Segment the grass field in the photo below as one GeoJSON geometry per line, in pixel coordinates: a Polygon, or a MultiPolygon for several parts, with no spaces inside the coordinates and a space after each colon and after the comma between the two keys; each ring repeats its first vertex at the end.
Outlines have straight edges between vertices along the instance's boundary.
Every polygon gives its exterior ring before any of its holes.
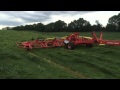
{"type": "MultiPolygon", "coordinates": [[[[78,47],[74,50],[69,50],[65,49],[62,47],[54,48],[38,49],[34,49],[28,52],[21,48],[18,48],[16,45],[17,42],[26,41],[30,40],[34,38],[35,39],[39,37],[45,37],[43,38],[50,37],[58,37],[65,36],[70,34],[70,32],[44,33],[37,32],[23,31],[11,31],[3,30],[5,31],[0,31],[0,78],[3,79],[88,79],[116,79],[120,78],[120,47],[104,46],[95,46],[91,48],[87,48],[84,46],[80,46],[78,47]]],[[[103,38],[105,39],[120,40],[120,33],[104,32],[103,34],[103,38]]],[[[91,32],[83,32],[79,34],[82,35],[91,36],[91,32]]]]}

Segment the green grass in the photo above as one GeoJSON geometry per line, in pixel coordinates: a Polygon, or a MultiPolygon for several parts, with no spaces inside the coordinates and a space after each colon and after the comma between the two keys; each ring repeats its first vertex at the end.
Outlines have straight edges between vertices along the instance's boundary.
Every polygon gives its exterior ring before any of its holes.
{"type": "MultiPolygon", "coordinates": [[[[11,31],[3,30],[5,31],[0,31],[0,78],[3,79],[82,79],[86,78],[95,79],[119,79],[120,77],[120,47],[104,46],[95,46],[92,48],[87,48],[84,46],[80,46],[78,47],[74,50],[69,50],[65,49],[62,47],[54,48],[38,49],[34,49],[30,51],[29,52],[23,49],[16,46],[17,41],[18,42],[25,41],[42,37],[44,38],[53,37],[60,37],[65,36],[70,34],[70,32],[48,33],[44,32],[44,33],[39,32],[21,31],[11,31]]],[[[103,34],[103,38],[106,39],[116,40],[120,40],[120,33],[110,32],[104,32],[103,34]]],[[[81,32],[80,35],[84,36],[91,36],[91,32],[81,32]]],[[[96,34],[99,35],[99,33],[96,34]]]]}

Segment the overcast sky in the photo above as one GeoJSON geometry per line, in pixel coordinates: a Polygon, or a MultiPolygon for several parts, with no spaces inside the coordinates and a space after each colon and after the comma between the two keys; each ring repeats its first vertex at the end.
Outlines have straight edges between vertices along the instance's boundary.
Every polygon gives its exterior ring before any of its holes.
{"type": "Polygon", "coordinates": [[[83,18],[91,23],[92,25],[95,24],[95,20],[99,20],[99,21],[104,27],[108,23],[108,19],[114,15],[118,15],[119,12],[120,14],[120,11],[0,11],[0,29],[4,27],[10,26],[8,27],[15,26],[24,25],[28,24],[32,24],[40,22],[44,24],[48,24],[48,23],[57,21],[58,20],[62,20],[66,22],[67,24],[74,20],[76,20],[80,18],[83,18]]]}

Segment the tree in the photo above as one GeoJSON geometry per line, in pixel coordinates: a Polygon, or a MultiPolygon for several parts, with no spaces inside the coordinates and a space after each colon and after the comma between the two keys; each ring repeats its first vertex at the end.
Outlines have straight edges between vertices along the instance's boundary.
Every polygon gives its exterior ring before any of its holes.
{"type": "Polygon", "coordinates": [[[65,31],[67,27],[67,25],[64,21],[58,20],[58,21],[50,23],[45,26],[45,31],[52,32],[65,31]]]}
{"type": "Polygon", "coordinates": [[[87,21],[82,18],[77,19],[79,20],[74,20],[74,21],[68,24],[68,29],[71,31],[90,31],[91,29],[91,24],[87,21]]]}
{"type": "Polygon", "coordinates": [[[10,27],[4,27],[6,28],[2,28],[2,30],[12,30],[12,28],[10,27]]]}
{"type": "Polygon", "coordinates": [[[55,22],[54,25],[54,30],[57,31],[65,31],[66,27],[67,29],[67,24],[63,21],[59,20],[55,22]]]}
{"type": "Polygon", "coordinates": [[[46,25],[45,28],[45,32],[48,32],[55,31],[54,28],[55,30],[54,25],[56,24],[52,23],[50,23],[46,25]]]}
{"type": "Polygon", "coordinates": [[[34,29],[37,31],[41,31],[41,32],[45,31],[45,26],[41,23],[37,23],[36,25],[34,24],[35,25],[34,29]]]}
{"type": "Polygon", "coordinates": [[[97,20],[95,21],[96,25],[93,25],[92,28],[93,31],[102,31],[103,29],[102,24],[100,24],[99,20],[97,20]]]}
{"type": "Polygon", "coordinates": [[[111,24],[107,24],[106,29],[106,31],[116,31],[116,26],[111,24]]]}
{"type": "Polygon", "coordinates": [[[115,15],[110,18],[109,17],[108,23],[106,27],[107,30],[112,31],[120,31],[120,13],[117,15],[115,15]],[[113,29],[110,29],[111,28],[113,29]]]}

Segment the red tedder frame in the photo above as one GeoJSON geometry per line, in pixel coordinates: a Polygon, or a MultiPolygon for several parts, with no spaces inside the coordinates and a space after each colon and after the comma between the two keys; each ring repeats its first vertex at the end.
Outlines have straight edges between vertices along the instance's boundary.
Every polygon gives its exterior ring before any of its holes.
{"type": "Polygon", "coordinates": [[[94,37],[90,37],[80,36],[78,32],[76,32],[72,34],[63,39],[61,38],[59,38],[61,39],[55,38],[52,40],[37,39],[32,41],[21,42],[17,43],[17,47],[18,46],[22,48],[26,48],[24,49],[29,50],[35,48],[44,48],[55,47],[59,47],[64,46],[66,48],[70,49],[74,49],[75,47],[75,46],[84,44],[88,47],[92,47],[94,44],[99,45],[105,45],[116,46],[120,46],[120,41],[118,40],[103,40],[103,34],[101,31],[99,39],[94,31],[93,33],[92,31],[92,36],[94,37]]]}
{"type": "Polygon", "coordinates": [[[102,39],[103,35],[101,31],[100,35],[100,39],[99,37],[98,39],[95,33],[96,32],[92,32],[93,38],[94,36],[94,41],[95,41],[99,44],[101,44],[113,46],[120,46],[120,40],[104,40],[102,39]]]}

